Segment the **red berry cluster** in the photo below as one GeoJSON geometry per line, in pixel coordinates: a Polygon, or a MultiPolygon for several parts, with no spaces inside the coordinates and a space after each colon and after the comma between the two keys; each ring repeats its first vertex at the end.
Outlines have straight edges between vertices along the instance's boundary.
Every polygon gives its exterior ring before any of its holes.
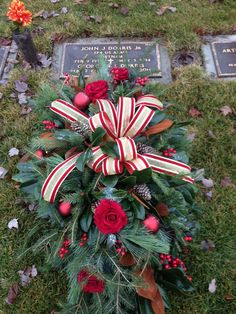
{"type": "Polygon", "coordinates": [[[65,75],[65,79],[64,84],[68,86],[70,85],[70,75],[67,73],[63,74],[65,75]]]}
{"type": "Polygon", "coordinates": [[[167,269],[180,267],[185,271],[187,271],[187,269],[183,261],[178,258],[174,258],[173,256],[164,254],[159,254],[159,256],[161,260],[161,264],[162,264],[164,269],[167,269]]]}
{"type": "Polygon", "coordinates": [[[44,120],[43,123],[45,125],[45,129],[52,129],[57,128],[55,123],[51,121],[48,120],[44,120]]]}
{"type": "Polygon", "coordinates": [[[117,240],[116,243],[116,252],[120,254],[122,256],[124,256],[126,254],[126,250],[124,246],[123,246],[121,241],[119,240],[117,240]]]}
{"type": "Polygon", "coordinates": [[[70,240],[66,239],[62,242],[62,246],[59,251],[59,255],[61,259],[63,259],[65,255],[69,253],[68,246],[69,248],[70,240]]]}
{"type": "Polygon", "coordinates": [[[173,154],[176,154],[177,151],[172,148],[167,148],[167,149],[163,151],[163,156],[168,157],[172,157],[173,154]]]}
{"type": "Polygon", "coordinates": [[[140,86],[145,86],[149,79],[147,78],[149,77],[142,77],[144,78],[138,77],[135,82],[137,84],[142,85],[140,86]]]}
{"type": "Polygon", "coordinates": [[[79,246],[82,247],[85,245],[88,239],[87,237],[87,233],[83,233],[83,235],[79,243],[79,246]]]}
{"type": "Polygon", "coordinates": [[[193,240],[192,236],[185,236],[184,239],[185,241],[190,242],[193,240]]]}

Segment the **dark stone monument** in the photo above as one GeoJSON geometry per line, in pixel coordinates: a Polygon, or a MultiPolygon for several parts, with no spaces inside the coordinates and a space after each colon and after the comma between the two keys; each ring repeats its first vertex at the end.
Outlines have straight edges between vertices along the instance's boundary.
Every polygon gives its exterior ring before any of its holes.
{"type": "Polygon", "coordinates": [[[226,77],[235,76],[236,78],[236,41],[234,42],[215,42],[211,43],[212,50],[218,76],[221,77],[226,77]]]}
{"type": "Polygon", "coordinates": [[[204,58],[204,65],[209,76],[214,79],[232,80],[236,80],[236,35],[221,35],[219,36],[206,36],[202,39],[204,39],[204,43],[202,46],[202,50],[204,58]]]}
{"type": "Polygon", "coordinates": [[[108,64],[109,68],[116,67],[126,67],[128,63],[130,69],[138,69],[142,73],[150,73],[149,77],[164,83],[169,83],[171,80],[170,63],[166,49],[164,46],[153,41],[137,40],[122,40],[118,42],[113,39],[83,39],[73,42],[67,42],[55,46],[53,60],[54,71],[59,78],[64,78],[66,73],[73,75],[77,75],[82,67],[84,68],[86,76],[89,76],[98,64],[99,59],[101,55],[104,56],[108,64]]]}
{"type": "Polygon", "coordinates": [[[10,47],[6,46],[1,46],[0,49],[0,79],[2,76],[2,74],[4,70],[6,63],[6,62],[8,55],[10,47]]]}

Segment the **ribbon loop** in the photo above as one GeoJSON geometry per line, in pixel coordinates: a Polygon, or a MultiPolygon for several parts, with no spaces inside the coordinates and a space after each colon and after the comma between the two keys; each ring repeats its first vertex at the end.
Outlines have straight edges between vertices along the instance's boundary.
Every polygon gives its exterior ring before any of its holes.
{"type": "Polygon", "coordinates": [[[117,142],[120,157],[120,161],[123,162],[130,160],[136,159],[137,157],[137,151],[136,146],[134,140],[129,137],[122,137],[118,139],[116,139],[116,144],[117,142]]]}

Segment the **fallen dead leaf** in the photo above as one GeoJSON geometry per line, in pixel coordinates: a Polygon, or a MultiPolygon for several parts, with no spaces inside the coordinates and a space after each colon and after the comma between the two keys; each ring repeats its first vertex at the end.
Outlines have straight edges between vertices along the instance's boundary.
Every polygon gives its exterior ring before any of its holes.
{"type": "Polygon", "coordinates": [[[18,156],[19,154],[19,149],[16,148],[14,147],[10,149],[8,153],[9,155],[9,157],[18,156]]]}
{"type": "Polygon", "coordinates": [[[27,106],[22,106],[22,108],[20,114],[23,115],[28,115],[30,112],[31,114],[32,108],[27,106]]]}
{"type": "Polygon", "coordinates": [[[202,180],[202,184],[207,188],[212,188],[214,184],[212,179],[210,177],[209,179],[203,178],[202,180]]]}
{"type": "Polygon", "coordinates": [[[201,249],[204,251],[213,251],[215,249],[215,245],[213,241],[206,239],[202,241],[201,244],[201,249]]]}
{"type": "Polygon", "coordinates": [[[192,106],[189,110],[188,114],[192,117],[194,118],[202,116],[202,114],[197,108],[193,107],[192,106]]]}
{"type": "Polygon", "coordinates": [[[216,279],[212,279],[212,280],[209,284],[209,285],[208,289],[210,293],[215,293],[217,287],[216,284],[216,279]]]}
{"type": "Polygon", "coordinates": [[[40,11],[33,15],[32,18],[33,19],[39,17],[41,17],[43,15],[44,11],[45,10],[40,10],[40,11]]]}
{"type": "Polygon", "coordinates": [[[122,7],[120,8],[120,12],[122,15],[126,15],[125,16],[129,14],[129,9],[126,7],[122,7]]]}
{"type": "Polygon", "coordinates": [[[107,5],[110,7],[114,9],[118,9],[119,8],[119,4],[112,2],[111,2],[107,5]]]}
{"type": "Polygon", "coordinates": [[[0,179],[4,179],[6,175],[8,172],[8,170],[3,167],[0,167],[0,179]]]}
{"type": "Polygon", "coordinates": [[[224,188],[224,187],[233,186],[235,187],[235,183],[234,185],[229,177],[226,177],[222,179],[220,185],[220,186],[224,188]]]}
{"type": "Polygon", "coordinates": [[[10,221],[9,220],[8,227],[10,229],[14,229],[12,228],[18,229],[18,219],[15,218],[13,219],[10,221]]]}
{"type": "Polygon", "coordinates": [[[7,298],[5,300],[6,303],[10,305],[13,304],[13,303],[15,300],[19,292],[19,287],[18,283],[14,283],[16,284],[13,284],[10,288],[8,292],[7,298]]]}
{"type": "Polygon", "coordinates": [[[225,300],[228,301],[232,301],[236,298],[232,295],[230,294],[225,294],[224,297],[225,300]]]}
{"type": "Polygon", "coordinates": [[[79,5],[86,4],[87,4],[87,0],[74,0],[74,3],[79,5]]]}
{"type": "Polygon", "coordinates": [[[177,10],[177,8],[172,6],[161,6],[159,10],[155,12],[157,13],[156,14],[159,16],[162,16],[164,14],[168,11],[173,12],[171,13],[175,13],[177,10]]]}
{"type": "Polygon", "coordinates": [[[226,116],[233,113],[232,109],[228,106],[226,105],[224,106],[219,109],[224,116],[226,116]]]}

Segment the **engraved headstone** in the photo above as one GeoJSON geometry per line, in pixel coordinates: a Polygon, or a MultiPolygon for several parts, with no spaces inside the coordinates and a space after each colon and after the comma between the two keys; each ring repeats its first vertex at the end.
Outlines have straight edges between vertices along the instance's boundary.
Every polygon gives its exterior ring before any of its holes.
{"type": "Polygon", "coordinates": [[[54,50],[53,63],[54,71],[58,78],[64,78],[66,73],[73,75],[79,74],[81,68],[84,68],[86,76],[89,76],[98,64],[100,55],[103,55],[108,63],[109,68],[118,67],[126,67],[128,63],[129,68],[137,69],[141,73],[150,73],[150,77],[158,81],[165,83],[169,83],[171,80],[170,63],[166,49],[164,46],[153,41],[137,40],[122,40],[118,42],[113,39],[82,39],[80,40],[56,45],[54,50]]]}
{"type": "Polygon", "coordinates": [[[207,72],[211,78],[221,79],[226,80],[236,80],[236,35],[223,35],[219,36],[208,36],[204,37],[205,42],[202,46],[202,50],[204,58],[204,64],[207,72]]]}
{"type": "Polygon", "coordinates": [[[7,46],[1,46],[0,49],[0,79],[1,77],[5,67],[8,54],[9,50],[9,47],[7,46]]]}

